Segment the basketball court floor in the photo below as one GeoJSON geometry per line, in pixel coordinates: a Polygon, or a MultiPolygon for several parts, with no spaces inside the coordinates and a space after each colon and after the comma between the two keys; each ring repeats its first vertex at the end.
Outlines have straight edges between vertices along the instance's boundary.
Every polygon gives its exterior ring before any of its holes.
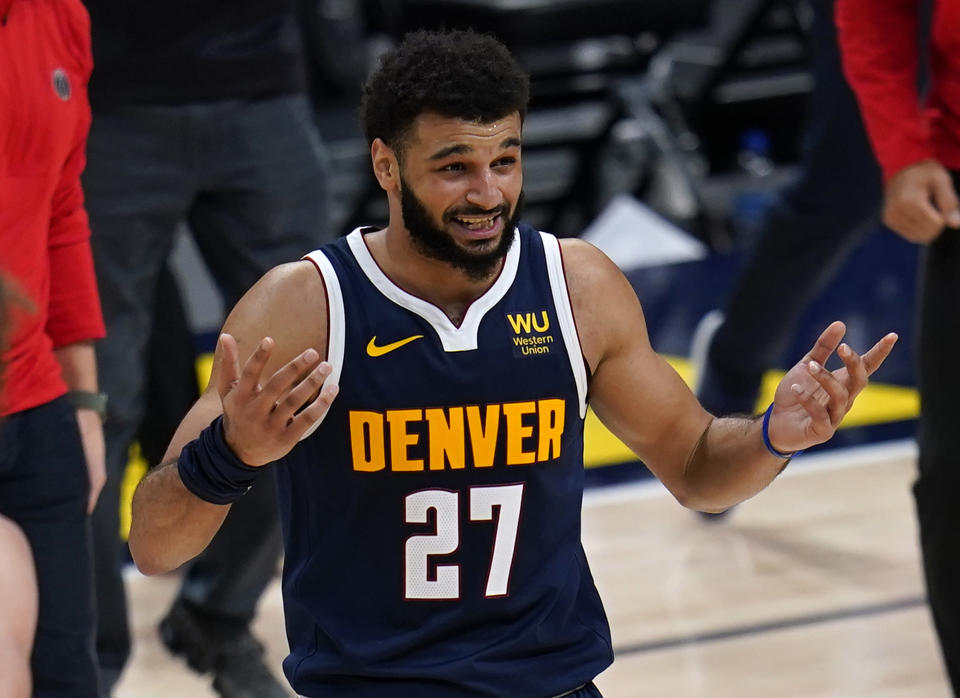
{"type": "MultiPolygon", "coordinates": [[[[766,491],[733,510],[724,520],[708,522],[679,506],[657,482],[650,481],[588,489],[584,504],[584,544],[611,623],[617,661],[597,681],[606,698],[766,698],[770,696],[806,698],[950,698],[923,593],[910,486],[915,468],[915,447],[908,440],[799,457],[766,491]]],[[[132,571],[128,576],[135,647],[133,659],[115,695],[119,698],[213,697],[208,678],[198,677],[160,646],[155,627],[176,588],[176,575],[148,579],[132,571]]],[[[270,664],[278,669],[286,651],[278,584],[274,581],[262,603],[254,630],[267,642],[270,664]]]]}

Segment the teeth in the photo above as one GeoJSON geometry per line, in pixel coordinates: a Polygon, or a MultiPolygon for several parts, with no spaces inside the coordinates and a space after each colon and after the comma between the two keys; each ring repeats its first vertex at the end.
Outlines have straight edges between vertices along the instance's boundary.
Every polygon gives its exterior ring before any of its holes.
{"type": "Polygon", "coordinates": [[[489,228],[493,225],[494,218],[489,218],[473,220],[471,219],[457,218],[456,220],[467,228],[476,230],[489,228]]]}

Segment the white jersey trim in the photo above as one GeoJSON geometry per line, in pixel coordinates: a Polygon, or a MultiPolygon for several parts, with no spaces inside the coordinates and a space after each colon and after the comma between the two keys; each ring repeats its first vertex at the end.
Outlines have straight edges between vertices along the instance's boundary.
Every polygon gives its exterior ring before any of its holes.
{"type": "MultiPolygon", "coordinates": [[[[326,360],[332,365],[332,371],[325,381],[324,386],[329,383],[338,384],[341,376],[345,352],[345,311],[342,292],[336,271],[326,254],[318,249],[304,256],[316,265],[326,288],[328,323],[327,354],[326,360]]],[[[328,412],[324,413],[304,434],[300,440],[307,438],[318,428],[328,412]]]]}
{"type": "Polygon", "coordinates": [[[449,352],[477,350],[478,346],[478,333],[480,324],[486,313],[503,298],[513,283],[519,264],[521,242],[519,233],[515,228],[513,241],[507,253],[500,275],[490,288],[469,306],[460,326],[456,327],[440,308],[425,300],[406,292],[389,279],[373,258],[363,239],[359,228],[347,235],[347,242],[361,269],[374,286],[389,300],[419,316],[429,323],[438,335],[444,351],[449,352]]]}
{"type": "Polygon", "coordinates": [[[564,274],[559,241],[556,237],[548,233],[540,232],[544,247],[547,268],[554,304],[576,385],[579,399],[580,417],[585,418],[587,405],[587,378],[585,364],[572,310],[564,274]]]}

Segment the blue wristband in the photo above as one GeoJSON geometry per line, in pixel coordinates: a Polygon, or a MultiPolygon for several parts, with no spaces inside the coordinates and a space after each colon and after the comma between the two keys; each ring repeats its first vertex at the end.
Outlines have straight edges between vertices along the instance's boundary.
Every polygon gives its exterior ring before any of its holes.
{"type": "Polygon", "coordinates": [[[230,504],[238,499],[249,490],[264,468],[245,464],[233,454],[225,440],[222,424],[222,416],[218,416],[211,424],[200,432],[197,439],[184,446],[178,459],[178,472],[186,488],[197,497],[213,504],[230,504]]]}
{"type": "Polygon", "coordinates": [[[762,436],[764,444],[768,451],[775,457],[788,460],[804,452],[801,450],[790,453],[784,453],[779,451],[773,447],[769,437],[769,422],[774,404],[772,402],[764,414],[762,422],[762,436]]]}

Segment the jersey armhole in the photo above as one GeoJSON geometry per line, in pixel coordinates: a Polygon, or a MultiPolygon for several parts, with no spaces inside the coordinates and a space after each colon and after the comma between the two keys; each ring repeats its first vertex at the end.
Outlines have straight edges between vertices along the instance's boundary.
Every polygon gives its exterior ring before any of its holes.
{"type": "Polygon", "coordinates": [[[543,243],[548,276],[555,309],[578,393],[580,418],[585,418],[587,403],[587,383],[586,366],[574,318],[565,278],[559,241],[556,237],[547,233],[539,232],[543,243]]]}
{"type": "MultiPolygon", "coordinates": [[[[317,250],[304,256],[305,260],[312,262],[319,274],[325,289],[327,301],[327,343],[326,360],[332,365],[332,371],[323,384],[331,383],[338,384],[341,376],[345,352],[345,311],[342,292],[336,270],[324,252],[317,250]]],[[[325,412],[304,434],[300,440],[307,438],[319,427],[328,412],[325,412]]]]}

